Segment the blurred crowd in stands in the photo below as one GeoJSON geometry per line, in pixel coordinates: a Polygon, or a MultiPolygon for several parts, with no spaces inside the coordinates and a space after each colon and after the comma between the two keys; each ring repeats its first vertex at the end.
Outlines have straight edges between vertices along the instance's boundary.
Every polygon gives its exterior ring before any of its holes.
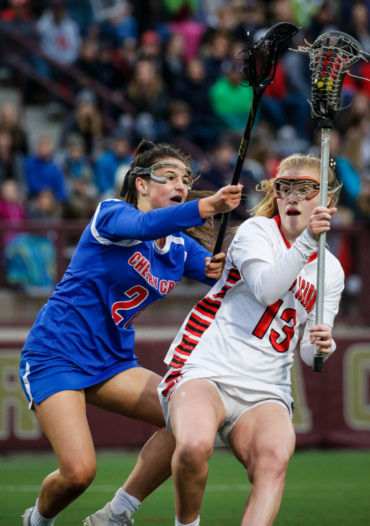
{"type": "MultiPolygon", "coordinates": [[[[273,24],[283,21],[296,22],[301,29],[296,37],[284,45],[274,82],[266,91],[261,103],[241,180],[245,189],[245,199],[234,215],[234,219],[243,220],[259,198],[255,188],[259,181],[273,177],[280,159],[295,152],[320,153],[320,134],[310,116],[310,73],[307,56],[291,50],[315,40],[318,35],[333,29],[348,32],[359,40],[366,52],[370,52],[370,1],[341,0],[110,0],[0,0],[0,29],[21,35],[38,46],[40,53],[29,53],[26,58],[30,67],[63,89],[66,98],[51,94],[44,109],[53,119],[60,118],[60,133],[57,140],[37,129],[37,141],[23,127],[21,109],[7,103],[0,110],[0,221],[15,222],[28,218],[51,221],[63,219],[90,219],[99,200],[116,197],[131,161],[134,149],[142,138],[175,144],[192,155],[195,171],[201,175],[197,182],[198,188],[215,190],[230,182],[252,98],[252,89],[246,86],[238,54],[246,45],[258,41],[273,24]],[[97,85],[109,91],[110,103],[102,106],[97,85]],[[81,72],[92,82],[89,89],[74,81],[81,72]],[[73,68],[72,79],[66,75],[73,68]],[[65,104],[68,97],[74,105],[65,104]]],[[[331,155],[336,161],[337,172],[343,183],[341,206],[335,220],[341,224],[370,221],[370,83],[370,62],[361,61],[353,69],[354,77],[347,76],[343,89],[343,109],[337,116],[331,138],[331,155]]],[[[45,88],[28,78],[24,92],[26,104],[45,102],[45,88]]],[[[18,78],[6,59],[6,43],[3,37],[0,42],[0,79],[18,78]]]]}

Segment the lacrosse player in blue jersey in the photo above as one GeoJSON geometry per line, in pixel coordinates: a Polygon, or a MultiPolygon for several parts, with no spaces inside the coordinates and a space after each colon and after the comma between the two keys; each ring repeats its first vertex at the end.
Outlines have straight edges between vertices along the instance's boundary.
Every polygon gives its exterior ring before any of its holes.
{"type": "MultiPolygon", "coordinates": [[[[212,286],[221,275],[225,260],[225,254],[212,255],[202,244],[206,244],[214,232],[205,219],[238,207],[242,185],[224,187],[214,195],[186,202],[192,182],[190,159],[173,147],[142,141],[137,150],[122,190],[125,201],[112,199],[100,203],[89,225],[85,230],[63,279],[40,312],[22,351],[20,369],[22,386],[42,429],[50,441],[57,457],[59,469],[44,479],[35,507],[27,509],[23,516],[23,526],[48,526],[54,524],[55,517],[84,491],[91,483],[96,473],[96,461],[93,443],[86,416],[86,403],[165,428],[165,423],[156,392],[161,377],[139,366],[134,351],[134,319],[144,308],[167,295],[184,275],[212,286]]],[[[145,483],[158,485],[169,476],[172,449],[166,442],[173,439],[161,428],[148,443],[142,454],[147,465],[145,483]]],[[[104,524],[131,524],[124,514],[112,523],[109,516],[104,524]]],[[[115,519],[115,502],[107,512],[115,519]]],[[[115,499],[126,498],[124,492],[115,499]]]]}

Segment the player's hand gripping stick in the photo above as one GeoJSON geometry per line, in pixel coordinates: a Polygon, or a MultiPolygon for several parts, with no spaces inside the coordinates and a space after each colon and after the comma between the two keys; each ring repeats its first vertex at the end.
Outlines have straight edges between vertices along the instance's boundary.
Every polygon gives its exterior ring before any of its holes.
{"type": "MultiPolygon", "coordinates": [[[[244,161],[251,136],[256,114],[264,91],[273,80],[276,70],[278,53],[280,45],[298,32],[297,26],[288,22],[283,22],[272,26],[265,36],[253,45],[243,49],[241,53],[247,53],[243,61],[242,70],[246,76],[248,83],[253,89],[253,98],[247,124],[241,142],[231,184],[236,186],[239,181],[244,161]]],[[[228,223],[230,211],[222,215],[220,227],[214,250],[214,255],[221,252],[222,246],[228,223]]]]}
{"type": "MultiPolygon", "coordinates": [[[[345,76],[351,66],[363,57],[363,51],[359,42],[349,35],[338,31],[333,31],[324,34],[317,38],[315,42],[307,47],[299,47],[297,52],[309,53],[311,74],[311,118],[320,120],[318,124],[322,130],[321,153],[320,193],[320,206],[327,206],[329,168],[330,131],[335,115],[340,109],[340,95],[345,76]]],[[[319,237],[317,281],[316,325],[323,324],[324,298],[325,259],[326,233],[321,233],[319,237]]],[[[317,345],[314,356],[313,370],[317,372],[323,371],[323,356],[317,345]]]]}

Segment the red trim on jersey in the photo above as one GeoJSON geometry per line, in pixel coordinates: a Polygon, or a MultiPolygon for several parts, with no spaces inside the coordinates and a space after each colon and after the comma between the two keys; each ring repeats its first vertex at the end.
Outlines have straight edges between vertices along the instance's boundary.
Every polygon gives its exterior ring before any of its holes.
{"type": "MultiPolygon", "coordinates": [[[[178,382],[181,375],[181,369],[199,342],[201,337],[211,324],[221,306],[223,303],[208,296],[199,301],[191,312],[187,323],[185,327],[184,331],[193,335],[197,340],[190,338],[189,335],[184,333],[181,341],[174,350],[174,354],[169,365],[175,369],[167,378],[165,381],[167,385],[165,389],[161,392],[165,398],[173,386],[178,382]],[[212,322],[199,317],[195,311],[205,316],[210,317],[212,322]],[[184,357],[178,355],[180,354],[185,355],[184,357]]],[[[219,293],[215,294],[213,298],[223,298],[228,290],[229,290],[241,279],[239,271],[235,267],[230,269],[225,282],[231,283],[231,286],[225,284],[222,288],[219,293]]]]}
{"type": "MultiPolygon", "coordinates": [[[[290,249],[291,247],[291,245],[285,237],[281,229],[281,219],[279,215],[275,215],[274,219],[277,225],[281,235],[287,248],[290,249]]],[[[316,252],[313,254],[312,254],[307,262],[307,264],[313,261],[318,257],[318,253],[316,252]]]]}

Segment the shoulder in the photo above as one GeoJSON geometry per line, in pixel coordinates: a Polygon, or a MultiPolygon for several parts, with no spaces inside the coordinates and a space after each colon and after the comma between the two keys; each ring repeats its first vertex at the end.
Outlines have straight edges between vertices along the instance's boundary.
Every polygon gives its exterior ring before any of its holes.
{"type": "Polygon", "coordinates": [[[271,233],[275,232],[276,227],[276,223],[274,219],[270,219],[265,217],[260,216],[258,217],[254,217],[249,219],[242,223],[238,229],[235,237],[236,239],[245,235],[251,235],[253,232],[262,234],[264,233],[267,237],[271,233]]]}
{"type": "Polygon", "coordinates": [[[123,201],[119,199],[107,199],[107,200],[100,202],[96,210],[95,215],[97,215],[101,212],[108,212],[112,213],[124,211],[125,212],[135,211],[136,210],[134,206],[123,201]]]}
{"type": "Polygon", "coordinates": [[[344,272],[340,262],[328,249],[326,249],[325,256],[325,261],[326,265],[325,269],[329,279],[333,282],[342,281],[344,282],[344,272]]]}

